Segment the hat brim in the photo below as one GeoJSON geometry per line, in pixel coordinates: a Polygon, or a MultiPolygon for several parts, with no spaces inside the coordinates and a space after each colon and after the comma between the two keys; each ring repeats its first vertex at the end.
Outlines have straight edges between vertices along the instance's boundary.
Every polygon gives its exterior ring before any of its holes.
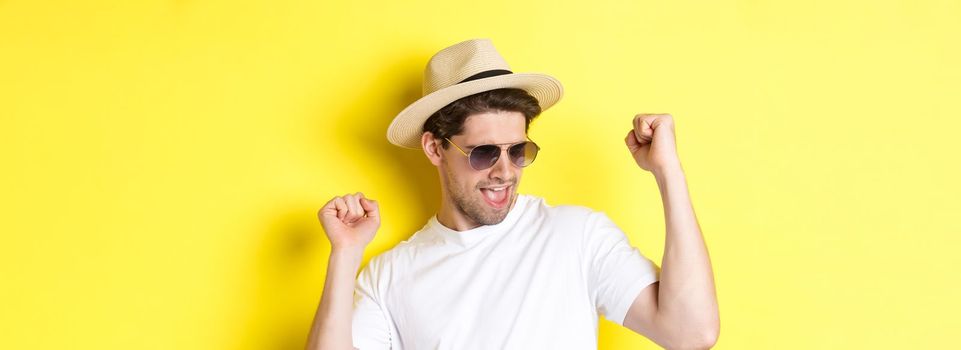
{"type": "Polygon", "coordinates": [[[537,99],[542,112],[557,103],[563,94],[563,87],[558,80],[548,75],[536,73],[513,73],[470,81],[453,85],[439,90],[422,97],[402,110],[393,120],[387,130],[387,139],[393,144],[401,147],[413,149],[421,149],[421,138],[423,131],[423,124],[433,113],[458,99],[481,92],[502,88],[521,88],[537,99]]]}

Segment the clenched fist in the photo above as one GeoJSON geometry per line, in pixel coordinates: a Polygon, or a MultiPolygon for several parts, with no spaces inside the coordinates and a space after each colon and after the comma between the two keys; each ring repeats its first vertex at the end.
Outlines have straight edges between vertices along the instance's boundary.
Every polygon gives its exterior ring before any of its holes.
{"type": "Polygon", "coordinates": [[[362,193],[358,192],[353,194],[335,197],[325,204],[318,214],[319,218],[327,236],[331,243],[332,248],[343,249],[356,249],[363,250],[366,245],[371,242],[380,225],[379,208],[376,201],[365,198],[362,193]]]}
{"type": "Polygon", "coordinates": [[[674,122],[671,114],[639,114],[634,117],[632,129],[625,138],[625,142],[636,163],[643,169],[654,173],[673,168],[680,168],[680,163],[676,149],[674,122]]]}

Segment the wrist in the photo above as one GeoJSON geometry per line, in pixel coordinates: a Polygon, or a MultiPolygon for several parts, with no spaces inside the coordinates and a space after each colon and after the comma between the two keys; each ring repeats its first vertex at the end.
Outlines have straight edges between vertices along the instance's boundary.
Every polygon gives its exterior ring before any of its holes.
{"type": "Polygon", "coordinates": [[[670,178],[684,177],[684,172],[679,162],[674,164],[668,165],[652,169],[651,172],[659,181],[666,180],[670,178]]]}
{"type": "Polygon", "coordinates": [[[357,263],[358,264],[360,263],[363,257],[364,247],[347,247],[333,246],[330,252],[330,260],[344,260],[357,263]]]}

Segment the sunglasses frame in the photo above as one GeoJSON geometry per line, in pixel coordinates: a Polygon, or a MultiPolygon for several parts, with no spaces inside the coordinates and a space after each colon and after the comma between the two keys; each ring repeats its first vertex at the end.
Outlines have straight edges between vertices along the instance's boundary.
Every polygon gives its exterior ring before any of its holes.
{"type": "Polygon", "coordinates": [[[451,140],[446,137],[444,139],[449,142],[461,153],[468,158],[468,163],[471,168],[478,171],[489,169],[498,161],[504,152],[508,152],[508,159],[510,159],[510,154],[509,152],[510,148],[521,144],[528,143],[533,144],[536,150],[533,158],[527,165],[519,166],[512,160],[509,162],[516,167],[523,168],[532,164],[540,150],[540,147],[533,141],[528,138],[524,141],[513,143],[487,144],[479,145],[470,148],[469,152],[465,152],[462,148],[457,145],[451,140]],[[498,153],[497,158],[492,165],[485,168],[479,169],[475,168],[470,160],[471,155],[475,149],[484,146],[496,146],[500,149],[500,153],[498,153]],[[510,145],[504,148],[502,145],[510,145]]]}

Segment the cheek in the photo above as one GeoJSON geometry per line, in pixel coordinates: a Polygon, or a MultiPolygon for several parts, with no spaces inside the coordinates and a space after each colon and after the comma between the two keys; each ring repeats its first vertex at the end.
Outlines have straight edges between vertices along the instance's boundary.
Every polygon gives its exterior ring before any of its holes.
{"type": "Polygon", "coordinates": [[[478,180],[473,178],[469,178],[464,184],[465,188],[465,190],[469,191],[473,191],[476,190],[478,185],[479,185],[479,181],[478,180]]]}
{"type": "Polygon", "coordinates": [[[472,176],[472,174],[465,172],[460,169],[455,170],[450,168],[451,171],[447,174],[449,174],[450,180],[456,187],[460,188],[462,192],[466,194],[471,192],[476,189],[478,184],[479,184],[480,180],[472,176]]]}

